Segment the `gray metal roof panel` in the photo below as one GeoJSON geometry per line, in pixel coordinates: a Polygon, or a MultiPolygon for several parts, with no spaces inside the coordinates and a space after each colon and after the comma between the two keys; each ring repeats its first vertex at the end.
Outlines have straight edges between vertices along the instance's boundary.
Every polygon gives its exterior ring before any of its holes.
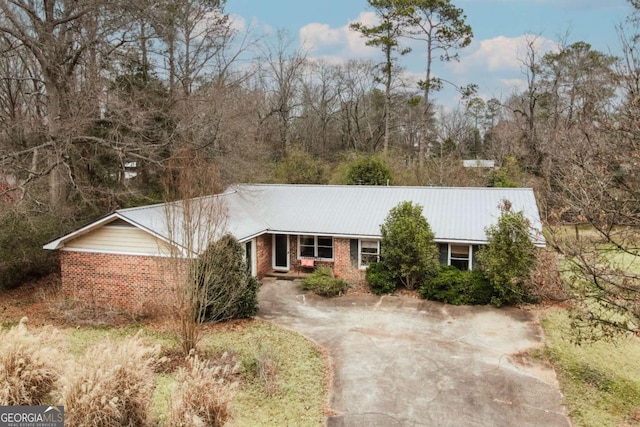
{"type": "MultiPolygon", "coordinates": [[[[423,213],[429,222],[438,240],[486,241],[485,228],[496,223],[500,215],[499,207],[504,199],[510,200],[514,211],[523,211],[535,230],[541,231],[542,227],[533,191],[529,189],[485,188],[340,186],[290,185],[258,185],[234,185],[233,190],[246,194],[250,203],[260,210],[261,215],[267,219],[270,230],[295,233],[380,236],[380,228],[390,209],[404,201],[411,201],[423,206],[423,213]]],[[[545,242],[540,234],[536,243],[545,242]]]]}
{"type": "MultiPolygon", "coordinates": [[[[188,249],[199,251],[205,248],[211,239],[224,232],[229,232],[241,241],[267,231],[296,234],[313,234],[343,236],[380,236],[380,226],[384,221],[389,211],[403,201],[411,201],[420,205],[438,241],[486,242],[485,228],[496,223],[500,215],[499,207],[504,199],[510,200],[514,211],[523,211],[534,230],[533,237],[536,244],[545,245],[542,229],[533,189],[483,188],[347,186],[242,184],[230,187],[225,193],[191,200],[192,206],[197,206],[208,213],[195,222],[200,230],[192,244],[186,243],[183,223],[167,227],[167,207],[175,210],[171,216],[180,219],[185,205],[180,202],[117,210],[118,215],[148,231],[188,249]],[[209,232],[211,223],[225,224],[216,228],[215,233],[209,232]]],[[[53,242],[56,248],[75,235],[71,233],[53,242]]],[[[44,248],[54,248],[52,242],[44,248]]]]}

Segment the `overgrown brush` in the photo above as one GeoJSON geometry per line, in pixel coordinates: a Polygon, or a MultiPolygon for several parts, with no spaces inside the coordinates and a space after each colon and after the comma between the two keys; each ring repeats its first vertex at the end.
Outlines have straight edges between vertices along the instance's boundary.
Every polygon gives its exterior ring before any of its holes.
{"type": "Polygon", "coordinates": [[[159,352],[159,347],[146,346],[138,335],[120,342],[102,342],[88,349],[84,356],[70,368],[62,391],[65,408],[66,424],[72,426],[144,426],[150,424],[149,409],[154,389],[154,374],[152,365],[159,352]]]}
{"type": "Polygon", "coordinates": [[[179,369],[176,380],[177,385],[172,395],[170,411],[165,426],[180,427],[203,426],[220,427],[225,425],[232,418],[229,405],[231,400],[232,385],[225,383],[228,366],[221,366],[211,365],[206,361],[201,359],[192,353],[189,357],[189,367],[179,369]]]}
{"type": "Polygon", "coordinates": [[[280,363],[277,351],[269,345],[265,345],[265,341],[261,339],[255,344],[259,351],[257,356],[250,356],[242,360],[241,367],[241,371],[246,381],[258,382],[264,389],[266,396],[273,397],[279,392],[279,380],[280,363]]]}
{"type": "Polygon", "coordinates": [[[23,318],[18,325],[7,330],[0,332],[0,405],[42,405],[46,403],[52,403],[47,400],[57,383],[59,375],[57,360],[59,354],[53,349],[45,345],[43,338],[47,335],[50,339],[53,332],[49,329],[44,330],[37,334],[28,333],[26,325],[26,318],[23,318]]]}
{"type": "Polygon", "coordinates": [[[536,263],[527,282],[527,286],[532,297],[539,300],[562,301],[569,299],[569,294],[565,288],[560,275],[558,263],[557,254],[549,249],[538,249],[536,256],[536,263]]]}

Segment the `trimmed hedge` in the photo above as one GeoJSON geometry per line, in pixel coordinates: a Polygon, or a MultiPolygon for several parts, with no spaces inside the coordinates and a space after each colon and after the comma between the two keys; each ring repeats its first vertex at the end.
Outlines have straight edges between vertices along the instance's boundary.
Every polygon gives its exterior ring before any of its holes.
{"type": "Polygon", "coordinates": [[[482,305],[491,303],[494,296],[494,290],[490,283],[479,270],[469,271],[463,271],[451,266],[442,267],[437,276],[426,281],[419,289],[419,293],[421,297],[426,299],[443,302],[455,305],[482,305]]]}
{"type": "Polygon", "coordinates": [[[331,268],[324,266],[318,266],[315,271],[303,279],[302,284],[302,288],[305,290],[310,290],[320,296],[327,297],[334,297],[343,294],[348,287],[348,284],[343,280],[334,277],[331,268]]]}
{"type": "Polygon", "coordinates": [[[366,280],[368,283],[372,293],[379,295],[391,293],[395,292],[397,285],[390,272],[385,267],[383,263],[375,262],[369,265],[366,271],[366,280]]]}

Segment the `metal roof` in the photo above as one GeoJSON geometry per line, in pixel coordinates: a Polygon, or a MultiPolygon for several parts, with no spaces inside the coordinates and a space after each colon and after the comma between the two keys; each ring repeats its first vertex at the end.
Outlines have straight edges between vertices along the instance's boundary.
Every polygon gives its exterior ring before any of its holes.
{"type": "MultiPolygon", "coordinates": [[[[247,240],[263,233],[308,234],[353,237],[380,237],[380,227],[391,209],[405,200],[421,205],[437,241],[486,243],[485,228],[496,223],[501,212],[499,207],[505,199],[510,202],[514,211],[522,211],[531,224],[533,242],[541,246],[545,244],[539,215],[533,190],[521,188],[491,188],[367,186],[240,184],[231,187],[224,193],[190,201],[208,212],[215,206],[216,218],[205,217],[194,220],[204,230],[213,222],[220,225],[213,234],[218,235],[224,231],[231,233],[240,241],[247,240]],[[220,217],[225,217],[224,224],[220,223],[220,217]]],[[[181,246],[203,249],[213,235],[209,233],[199,233],[194,244],[186,245],[184,233],[175,231],[195,227],[167,226],[168,211],[177,219],[182,217],[184,204],[178,202],[172,205],[164,204],[117,210],[113,216],[123,219],[161,238],[176,242],[181,246]]],[[[65,241],[105,223],[106,217],[46,245],[44,249],[57,249],[63,246],[65,241]]]]}

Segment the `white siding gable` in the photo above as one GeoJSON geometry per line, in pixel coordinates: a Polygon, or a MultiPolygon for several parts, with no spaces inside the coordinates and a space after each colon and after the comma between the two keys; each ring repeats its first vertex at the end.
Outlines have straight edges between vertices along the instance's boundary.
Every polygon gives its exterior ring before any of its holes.
{"type": "Polygon", "coordinates": [[[107,224],[69,241],[65,243],[64,250],[109,253],[152,255],[166,256],[170,254],[169,246],[164,242],[145,231],[131,225],[125,225],[124,221],[118,221],[117,225],[107,224]]]}

